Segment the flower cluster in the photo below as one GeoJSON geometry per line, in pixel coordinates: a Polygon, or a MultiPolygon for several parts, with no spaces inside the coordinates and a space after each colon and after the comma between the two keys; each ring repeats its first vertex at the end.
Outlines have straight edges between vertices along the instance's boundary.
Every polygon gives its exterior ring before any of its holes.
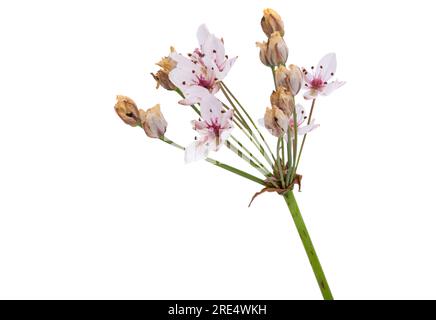
{"type": "Polygon", "coordinates": [[[158,105],[146,110],[138,109],[134,101],[126,96],[117,96],[115,111],[124,122],[133,127],[141,127],[148,137],[155,138],[184,151],[186,163],[203,160],[261,185],[263,189],[254,195],[250,203],[263,192],[275,192],[284,196],[297,228],[302,240],[324,298],[329,299],[333,298],[295,200],[293,192],[295,185],[301,188],[302,175],[297,172],[307,134],[318,127],[313,116],[315,101],[321,96],[327,96],[345,83],[337,80],[331,81],[336,72],[336,57],[334,53],[329,53],[322,58],[316,67],[302,68],[294,64],[287,65],[289,54],[288,45],[284,39],[285,31],[284,24],[279,14],[271,9],[265,9],[260,25],[268,40],[257,43],[261,63],[271,69],[273,76],[274,88],[270,96],[270,103],[259,122],[274,138],[275,146],[271,147],[257,123],[224,82],[225,78],[238,57],[229,58],[225,51],[223,39],[212,34],[204,24],[199,27],[197,32],[198,46],[185,56],[171,47],[169,54],[156,63],[160,69],[155,73],[151,74],[157,83],[157,88],[161,87],[180,96],[179,104],[190,107],[196,114],[197,120],[190,121],[196,136],[186,147],[166,137],[167,123],[158,105]],[[219,151],[222,147],[226,147],[237,156],[257,171],[256,175],[209,157],[211,152],[219,151]],[[309,113],[303,105],[308,99],[311,103],[309,113]],[[241,143],[241,136],[246,142],[241,143]],[[298,104],[300,92],[302,97],[298,104]]]}
{"type": "Polygon", "coordinates": [[[158,105],[146,111],[139,110],[130,98],[118,95],[115,110],[125,123],[143,128],[147,136],[161,140],[185,151],[185,163],[204,159],[225,169],[275,190],[285,190],[292,189],[296,178],[302,176],[297,174],[297,170],[306,135],[319,126],[312,117],[315,98],[329,94],[344,84],[339,81],[328,82],[336,73],[336,57],[332,52],[323,57],[316,68],[301,68],[294,64],[286,65],[289,55],[288,45],[284,39],[285,31],[284,24],[279,14],[271,9],[265,9],[260,24],[268,39],[258,43],[260,61],[273,71],[274,89],[270,96],[270,104],[259,122],[270,133],[277,138],[276,153],[269,145],[250,115],[225,84],[224,79],[236,61],[237,57],[230,58],[226,53],[223,39],[212,34],[204,24],[199,27],[197,33],[198,46],[186,55],[181,54],[171,47],[169,54],[156,63],[160,68],[157,72],[151,74],[157,83],[157,88],[161,87],[180,96],[179,104],[191,107],[197,114],[199,118],[192,121],[192,127],[196,134],[194,141],[184,147],[174,142],[165,136],[167,124],[158,105]],[[241,170],[213,159],[208,158],[211,151],[218,151],[224,145],[256,169],[264,178],[259,178],[241,170]],[[305,99],[313,102],[308,114],[302,104],[295,103],[301,90],[305,99]],[[252,143],[254,151],[241,142],[234,132],[235,128],[252,143]],[[299,147],[298,135],[305,135],[299,147]],[[225,101],[216,95],[220,92],[224,95],[225,101]]]}

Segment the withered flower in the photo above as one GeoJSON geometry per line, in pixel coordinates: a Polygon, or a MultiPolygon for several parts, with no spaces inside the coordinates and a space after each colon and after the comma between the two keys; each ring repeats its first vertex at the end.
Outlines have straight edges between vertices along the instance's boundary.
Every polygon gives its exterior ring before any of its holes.
{"type": "Polygon", "coordinates": [[[278,66],[286,63],[288,56],[288,48],[285,41],[282,37],[279,32],[274,32],[268,40],[268,42],[256,43],[256,44],[260,49],[260,59],[263,64],[270,67],[274,66],[278,66]]]}
{"type": "Polygon", "coordinates": [[[267,54],[269,61],[271,65],[276,66],[287,63],[286,62],[288,57],[288,48],[286,44],[286,43],[282,37],[279,32],[274,32],[271,36],[268,41],[268,47],[267,54]]]}
{"type": "Polygon", "coordinates": [[[281,36],[284,36],[284,24],[279,14],[275,11],[272,9],[268,8],[264,10],[264,14],[261,20],[261,26],[265,34],[269,37],[275,32],[279,32],[281,36]]]}
{"type": "Polygon", "coordinates": [[[288,125],[289,118],[285,115],[283,111],[277,107],[273,105],[271,108],[268,107],[265,112],[264,119],[263,118],[264,124],[264,125],[274,136],[279,137],[283,135],[286,132],[288,125]]]}
{"type": "Polygon", "coordinates": [[[139,114],[141,125],[148,137],[153,138],[160,138],[165,134],[167,126],[167,122],[164,117],[160,110],[160,105],[158,104],[146,111],[140,109],[139,114]]]}
{"type": "Polygon", "coordinates": [[[295,105],[294,98],[293,96],[286,88],[282,87],[277,87],[279,88],[271,93],[270,99],[271,105],[277,106],[280,110],[282,110],[287,117],[290,117],[294,109],[295,105]]]}
{"type": "Polygon", "coordinates": [[[140,124],[139,115],[139,111],[134,101],[128,97],[126,96],[118,95],[117,98],[117,102],[114,108],[119,117],[127,124],[133,127],[137,126],[140,124]]]}
{"type": "Polygon", "coordinates": [[[303,76],[301,71],[299,67],[291,64],[288,68],[282,65],[277,68],[275,72],[275,79],[278,86],[285,87],[293,96],[297,95],[300,90],[302,86],[303,80],[303,76]]]}
{"type": "MultiPolygon", "coordinates": [[[[161,69],[155,74],[151,73],[151,74],[155,80],[156,80],[157,84],[156,88],[160,88],[158,87],[161,86],[167,90],[175,90],[178,88],[170,81],[169,77],[169,73],[176,67],[177,64],[178,63],[168,56],[164,57],[160,60],[160,61],[156,63],[161,69]]],[[[170,54],[174,52],[175,52],[175,50],[172,46],[170,49],[170,54]]]]}
{"type": "Polygon", "coordinates": [[[162,70],[158,70],[156,74],[151,73],[151,74],[156,81],[157,82],[156,89],[158,89],[160,85],[161,86],[165,89],[168,90],[176,90],[177,88],[169,79],[168,73],[162,70]]]}

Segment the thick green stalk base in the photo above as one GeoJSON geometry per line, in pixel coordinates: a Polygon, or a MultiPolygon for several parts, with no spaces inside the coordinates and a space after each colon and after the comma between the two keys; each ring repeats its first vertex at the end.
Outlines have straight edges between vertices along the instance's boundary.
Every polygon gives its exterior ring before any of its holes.
{"type": "Polygon", "coordinates": [[[309,260],[318,283],[320,289],[323,296],[324,300],[333,300],[333,296],[330,290],[328,283],[317,255],[305,224],[293,193],[293,191],[288,191],[284,196],[284,197],[289,209],[300,237],[309,260]]]}

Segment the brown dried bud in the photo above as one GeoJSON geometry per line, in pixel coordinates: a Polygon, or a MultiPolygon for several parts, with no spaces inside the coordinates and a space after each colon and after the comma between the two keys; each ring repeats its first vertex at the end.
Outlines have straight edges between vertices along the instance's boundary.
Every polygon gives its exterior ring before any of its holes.
{"type": "Polygon", "coordinates": [[[283,111],[277,107],[273,105],[272,108],[267,108],[264,117],[264,124],[265,126],[274,136],[279,137],[283,135],[286,132],[288,125],[289,118],[285,115],[283,111]]]}
{"type": "Polygon", "coordinates": [[[155,74],[151,73],[151,74],[156,81],[157,82],[156,89],[158,89],[160,85],[161,86],[165,89],[168,90],[176,90],[177,88],[169,79],[169,73],[161,69],[155,74]]]}
{"type": "MultiPolygon", "coordinates": [[[[163,57],[160,61],[155,64],[162,68],[155,74],[151,73],[151,74],[156,81],[157,83],[156,89],[160,86],[168,90],[176,90],[177,88],[169,79],[169,73],[175,68],[177,63],[172,59],[168,56],[167,57],[163,57]]],[[[175,50],[172,46],[170,49],[170,53],[176,52],[175,51],[175,50]]]]}
{"type": "Polygon", "coordinates": [[[268,8],[263,11],[264,14],[261,20],[261,26],[263,30],[267,37],[269,37],[275,32],[279,32],[281,36],[284,36],[284,24],[279,14],[275,11],[272,9],[268,8]]]}
{"type": "Polygon", "coordinates": [[[294,99],[292,95],[286,88],[282,87],[278,87],[277,91],[273,91],[270,97],[270,99],[271,105],[276,106],[288,117],[290,117],[295,107],[295,104],[294,99]]]}
{"type": "Polygon", "coordinates": [[[158,104],[153,107],[145,111],[141,109],[139,112],[140,122],[141,120],[141,126],[144,130],[148,137],[153,138],[160,138],[165,134],[167,126],[167,122],[164,117],[160,110],[160,105],[158,104]]]}
{"type": "Polygon", "coordinates": [[[295,65],[289,65],[288,69],[284,66],[280,66],[276,69],[275,74],[275,79],[278,86],[285,87],[293,96],[297,95],[300,90],[302,86],[303,80],[303,76],[301,71],[299,67],[295,65]]]}
{"type": "Polygon", "coordinates": [[[119,117],[127,124],[133,127],[138,126],[140,123],[139,116],[139,112],[137,107],[134,101],[128,97],[119,95],[117,97],[117,102],[114,108],[119,117]]]}
{"type": "Polygon", "coordinates": [[[268,42],[267,56],[270,63],[270,65],[276,66],[287,63],[286,62],[288,57],[288,48],[286,44],[286,43],[282,37],[279,32],[274,32],[269,39],[268,42]]]}
{"type": "Polygon", "coordinates": [[[284,40],[281,36],[279,32],[274,32],[267,42],[257,43],[256,44],[260,49],[260,59],[263,64],[270,67],[277,66],[281,65],[286,63],[288,56],[288,48],[284,40]]]}

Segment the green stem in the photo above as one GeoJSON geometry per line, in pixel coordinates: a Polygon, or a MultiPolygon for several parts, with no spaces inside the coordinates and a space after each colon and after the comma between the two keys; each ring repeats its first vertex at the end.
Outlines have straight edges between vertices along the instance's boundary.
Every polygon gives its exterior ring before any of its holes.
{"type": "Polygon", "coordinates": [[[214,159],[210,158],[205,158],[206,161],[226,170],[236,174],[250,180],[254,182],[256,182],[264,186],[265,184],[263,180],[252,175],[246,172],[226,164],[220,162],[214,159]]]}
{"type": "Polygon", "coordinates": [[[277,90],[277,83],[275,75],[275,67],[271,67],[273,77],[275,89],[277,90]]]}
{"type": "Polygon", "coordinates": [[[229,94],[238,105],[247,117],[259,135],[262,141],[263,141],[271,155],[275,162],[274,155],[269,145],[266,141],[264,137],[251,117],[245,109],[236,98],[233,94],[228,88],[225,84],[224,82],[220,82],[222,90],[225,91],[227,91],[229,94]]]}
{"type": "MultiPolygon", "coordinates": [[[[204,160],[226,170],[243,177],[252,181],[260,184],[264,186],[265,184],[263,180],[250,174],[246,172],[216,160],[211,158],[207,158],[204,160]]],[[[182,150],[186,149],[182,146],[169,139],[162,135],[159,139],[164,142],[177,148],[182,150]]]]}
{"type": "Polygon", "coordinates": [[[268,176],[271,174],[265,166],[256,156],[252,154],[250,150],[245,147],[241,142],[232,135],[231,134],[230,139],[231,139],[248,154],[251,159],[249,160],[253,162],[264,170],[268,176]]]}
{"type": "Polygon", "coordinates": [[[223,93],[226,98],[232,106],[235,111],[237,116],[242,120],[242,122],[241,124],[251,133],[252,133],[251,129],[248,124],[245,120],[237,107],[235,106],[230,98],[229,94],[224,90],[223,85],[222,83],[219,83],[223,93]]]}
{"type": "Polygon", "coordinates": [[[185,150],[186,149],[182,146],[178,144],[164,136],[159,137],[160,140],[164,142],[181,150],[185,150]]]}
{"type": "Polygon", "coordinates": [[[280,142],[281,144],[281,150],[282,154],[281,155],[283,164],[284,166],[285,160],[284,145],[284,139],[282,135],[280,142]]]}
{"type": "Polygon", "coordinates": [[[300,237],[312,268],[324,300],[334,300],[333,296],[331,292],[326,278],[312,242],[310,238],[309,233],[306,227],[300,211],[297,204],[295,197],[292,191],[288,191],[284,196],[284,197],[289,209],[300,237]]]}
{"type": "MultiPolygon", "coordinates": [[[[235,122],[238,127],[249,139],[258,149],[261,154],[272,167],[273,167],[272,161],[268,155],[265,151],[261,144],[253,133],[253,132],[245,120],[244,119],[244,123],[239,125],[235,122]]],[[[223,87],[221,86],[222,91],[234,110],[242,117],[241,113],[239,112],[237,107],[230,98],[223,87]]]]}
{"type": "Polygon", "coordinates": [[[287,144],[287,151],[288,151],[287,155],[288,161],[287,166],[286,183],[287,187],[290,183],[291,172],[293,169],[292,147],[291,130],[290,125],[289,127],[288,125],[287,135],[288,139],[287,144]]]}
{"type": "Polygon", "coordinates": [[[284,138],[280,137],[277,141],[277,154],[276,163],[278,171],[279,171],[282,188],[286,188],[284,178],[283,171],[280,154],[281,140],[284,138]]]}
{"type": "MultiPolygon", "coordinates": [[[[260,153],[273,169],[273,165],[271,160],[266,154],[265,156],[265,151],[261,144],[256,138],[253,134],[251,128],[247,128],[241,123],[243,122],[235,113],[234,122],[235,124],[253,144],[260,153]]],[[[232,135],[230,137],[238,143],[243,149],[249,153],[252,158],[256,160],[263,167],[265,166],[244,146],[232,135]]],[[[228,110],[230,109],[226,104],[222,103],[225,109],[228,110]]],[[[234,109],[234,106],[231,101],[232,105],[234,109]]]]}
{"type": "Polygon", "coordinates": [[[270,172],[269,172],[265,169],[257,164],[254,160],[245,154],[233,144],[228,140],[226,140],[225,143],[228,149],[229,149],[233,152],[239,157],[245,161],[258,171],[263,175],[266,177],[270,176],[270,172]]]}
{"type": "MultiPolygon", "coordinates": [[[[295,173],[299,164],[302,152],[306,140],[307,132],[303,137],[299,152],[298,157],[296,163],[294,167],[294,171],[295,173]]],[[[316,99],[313,99],[309,115],[308,120],[308,124],[310,124],[313,112],[316,99]]]]}
{"type": "MultiPolygon", "coordinates": [[[[296,109],[294,106],[293,111],[293,163],[294,165],[291,174],[290,181],[293,181],[294,177],[296,173],[297,168],[296,163],[297,165],[297,153],[298,145],[297,141],[298,137],[298,131],[297,118],[296,109]]],[[[288,139],[290,138],[289,136],[288,139]]],[[[301,153],[301,148],[300,151],[301,153]]]]}
{"type": "MultiPolygon", "coordinates": [[[[236,125],[252,143],[272,168],[273,168],[273,164],[270,158],[265,154],[265,150],[257,139],[253,138],[253,136],[248,133],[244,127],[235,122],[236,125]]],[[[233,137],[233,135],[230,136],[233,137]]]]}

